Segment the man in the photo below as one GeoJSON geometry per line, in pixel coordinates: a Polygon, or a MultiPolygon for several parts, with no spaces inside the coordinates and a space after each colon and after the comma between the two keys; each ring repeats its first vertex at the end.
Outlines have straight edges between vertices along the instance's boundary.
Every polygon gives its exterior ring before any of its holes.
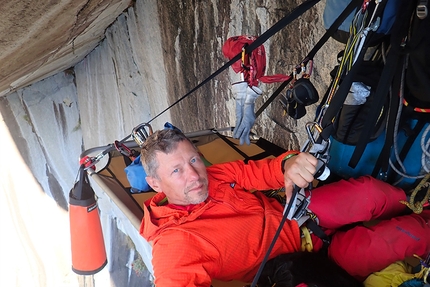
{"type": "MultiPolygon", "coordinates": [[[[251,282],[259,267],[282,219],[283,207],[279,202],[260,193],[248,191],[275,189],[285,186],[287,197],[291,198],[293,186],[306,187],[316,171],[317,160],[310,154],[290,151],[274,159],[244,162],[240,161],[215,165],[206,168],[196,148],[180,131],[166,129],[156,132],[147,139],[142,148],[141,157],[149,185],[158,193],[144,206],[144,216],[140,231],[142,236],[153,243],[153,264],[156,286],[210,286],[212,279],[251,282]]],[[[406,199],[405,192],[369,176],[325,185],[313,190],[310,208],[317,216],[320,226],[333,238],[328,250],[330,257],[353,276],[362,280],[372,272],[380,270],[393,262],[415,254],[425,256],[430,249],[430,211],[426,210],[420,215],[413,214],[382,221],[375,226],[367,228],[359,225],[346,231],[333,231],[345,225],[375,219],[388,219],[402,212],[405,207],[398,201],[406,199]]],[[[287,220],[272,250],[270,258],[285,253],[301,251],[301,236],[297,222],[287,220]]],[[[321,249],[322,242],[314,235],[312,241],[314,250],[321,249]]]]}

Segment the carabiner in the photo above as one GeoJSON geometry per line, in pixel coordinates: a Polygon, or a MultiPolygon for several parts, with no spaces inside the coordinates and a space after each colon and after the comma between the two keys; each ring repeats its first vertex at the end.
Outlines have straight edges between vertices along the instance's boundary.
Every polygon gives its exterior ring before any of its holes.
{"type": "Polygon", "coordinates": [[[143,144],[148,136],[153,134],[153,130],[150,124],[148,123],[143,123],[133,128],[131,135],[135,142],[136,142],[141,148],[143,144]],[[148,128],[148,132],[146,131],[146,127],[148,128]],[[149,135],[148,133],[149,131],[149,135]]]}

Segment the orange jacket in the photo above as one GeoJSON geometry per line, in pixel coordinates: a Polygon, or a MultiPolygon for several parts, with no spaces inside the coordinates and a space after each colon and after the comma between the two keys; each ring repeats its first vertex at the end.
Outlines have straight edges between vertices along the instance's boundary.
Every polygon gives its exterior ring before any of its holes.
{"type": "MultiPolygon", "coordinates": [[[[142,236],[153,243],[152,258],[155,278],[156,287],[189,286],[210,286],[212,278],[224,281],[235,280],[251,282],[270,245],[282,218],[283,206],[274,199],[267,197],[259,192],[251,193],[246,191],[254,189],[260,190],[277,189],[285,185],[281,167],[282,160],[288,152],[272,160],[249,161],[247,165],[240,161],[208,166],[209,194],[207,201],[196,205],[190,210],[178,210],[156,204],[166,197],[163,193],[156,194],[144,207],[144,216],[140,230],[142,236]]],[[[270,259],[281,253],[291,252],[300,250],[300,237],[299,228],[296,221],[287,221],[271,253],[270,259]]]]}

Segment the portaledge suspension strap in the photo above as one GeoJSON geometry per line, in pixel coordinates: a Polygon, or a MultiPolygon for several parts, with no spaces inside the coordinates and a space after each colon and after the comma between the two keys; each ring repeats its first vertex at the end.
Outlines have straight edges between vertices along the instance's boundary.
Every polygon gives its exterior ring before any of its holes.
{"type": "MultiPolygon", "coordinates": [[[[311,8],[321,0],[308,0],[303,3],[295,8],[291,13],[287,15],[275,24],[245,48],[245,54],[249,55],[254,50],[261,45],[271,37],[304,13],[311,8]]],[[[233,58],[212,74],[207,78],[200,83],[187,93],[173,103],[146,123],[149,124],[168,110],[183,100],[225,70],[231,66],[232,64],[241,59],[242,55],[242,51],[233,58]]],[[[98,155],[101,157],[108,153],[112,148],[114,144],[110,144],[107,149],[98,155]]],[[[131,137],[131,133],[127,136],[118,142],[122,143],[131,137]]],[[[279,90],[278,94],[284,88],[277,90],[279,90]]],[[[284,87],[289,83],[287,82],[284,87]]]]}
{"type": "MultiPolygon", "coordinates": [[[[305,59],[312,59],[317,52],[330,37],[336,32],[338,28],[342,23],[354,9],[360,6],[361,0],[355,0],[350,3],[332,24],[330,27],[314,47],[309,53],[305,59]]],[[[295,198],[300,190],[300,187],[295,186],[292,196],[284,213],[281,222],[263,259],[251,285],[251,287],[255,287],[272,250],[277,239],[284,225],[290,211],[295,198]]],[[[285,88],[289,81],[289,80],[283,82],[280,86],[266,103],[272,98],[272,100],[285,88]]],[[[255,115],[258,116],[266,106],[263,105],[255,115]]]]}
{"type": "Polygon", "coordinates": [[[278,228],[272,241],[265,256],[253,281],[251,285],[251,287],[255,287],[262,272],[265,264],[266,263],[271,252],[277,239],[279,236],[287,219],[293,203],[294,202],[297,195],[300,190],[300,187],[295,186],[293,192],[292,196],[284,213],[278,228]]]}
{"type": "MultiPolygon", "coordinates": [[[[343,22],[352,12],[355,8],[359,7],[363,0],[355,0],[350,2],[350,3],[332,24],[329,28],[303,60],[302,63],[307,64],[308,61],[313,59],[316,54],[330,37],[334,35],[338,28],[343,22]]],[[[278,88],[264,104],[260,107],[256,113],[255,113],[257,118],[267,107],[282,91],[289,83],[292,79],[293,73],[290,74],[290,79],[283,82],[278,88]]],[[[296,68],[300,68],[299,64],[296,68]]]]}
{"type": "MultiPolygon", "coordinates": [[[[272,36],[278,32],[283,28],[289,24],[320,1],[321,0],[308,0],[303,3],[295,8],[291,13],[287,15],[275,24],[245,48],[245,54],[248,55],[254,50],[268,40],[272,36]]],[[[229,67],[237,61],[241,59],[242,55],[242,50],[241,52],[204,80],[183,96],[150,120],[148,123],[150,123],[165,112],[180,102],[202,86],[204,85],[229,67]]]]}

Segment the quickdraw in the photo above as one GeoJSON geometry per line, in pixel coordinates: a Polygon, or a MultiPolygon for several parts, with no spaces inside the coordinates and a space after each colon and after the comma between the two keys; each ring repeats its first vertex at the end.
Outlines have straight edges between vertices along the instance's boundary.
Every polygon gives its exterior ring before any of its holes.
{"type": "Polygon", "coordinates": [[[139,151],[138,153],[136,150],[128,148],[125,144],[116,140],[114,143],[115,148],[123,155],[131,159],[131,160],[135,160],[139,155],[139,151]]]}
{"type": "Polygon", "coordinates": [[[119,141],[117,140],[113,143],[108,145],[103,151],[94,156],[90,156],[86,155],[80,159],[80,165],[84,165],[84,170],[92,169],[94,172],[96,169],[96,165],[104,156],[110,152],[115,149],[123,155],[128,157],[132,160],[136,159],[139,155],[138,151],[128,148],[124,143],[128,138],[132,137],[135,142],[140,146],[141,146],[148,136],[153,133],[153,129],[149,123],[142,123],[135,127],[130,135],[119,141]]]}

